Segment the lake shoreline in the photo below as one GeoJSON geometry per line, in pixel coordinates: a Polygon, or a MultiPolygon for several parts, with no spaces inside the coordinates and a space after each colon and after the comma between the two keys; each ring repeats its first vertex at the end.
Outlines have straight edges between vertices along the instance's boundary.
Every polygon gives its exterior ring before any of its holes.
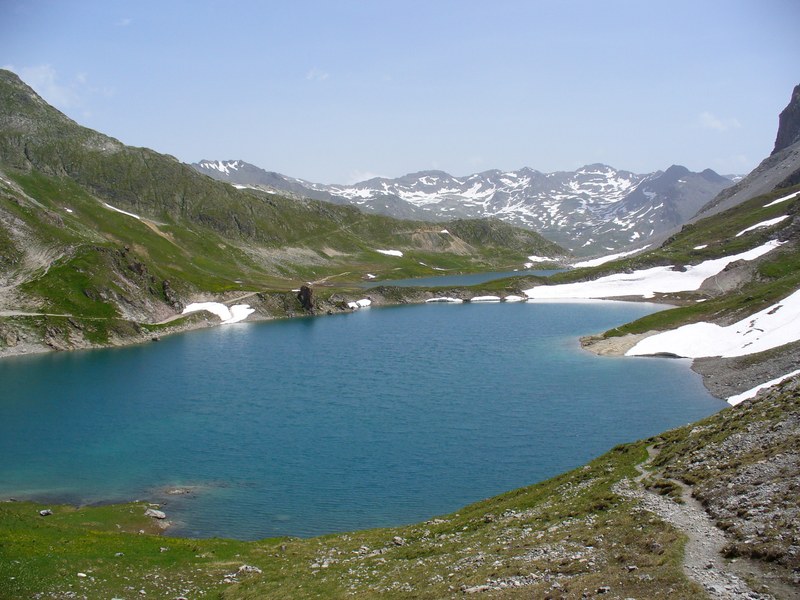
{"type": "MultiPolygon", "coordinates": [[[[315,298],[315,309],[311,312],[306,312],[296,304],[295,292],[255,292],[247,299],[256,311],[241,323],[254,323],[288,319],[313,318],[355,312],[346,304],[367,297],[374,307],[385,307],[424,304],[435,297],[450,297],[468,302],[472,298],[492,293],[497,294],[496,290],[485,290],[463,287],[414,288],[381,285],[362,289],[360,294],[351,289],[333,292],[325,296],[318,294],[315,298]]],[[[170,322],[156,332],[145,330],[136,335],[116,337],[107,344],[82,343],[78,340],[70,347],[49,344],[43,339],[30,340],[19,335],[15,344],[0,346],[0,360],[13,357],[32,356],[53,352],[115,348],[155,343],[168,336],[222,325],[221,321],[209,313],[200,312],[186,315],[176,314],[170,322]]],[[[717,398],[724,399],[753,387],[725,376],[730,370],[725,362],[703,361],[698,369],[694,360],[692,368],[703,376],[703,382],[707,390],[717,398]]],[[[622,356],[639,341],[657,332],[648,332],[641,334],[631,334],[624,336],[606,337],[602,334],[588,334],[579,338],[582,349],[600,356],[622,356]]],[[[639,297],[625,297],[616,299],[576,300],[571,302],[592,303],[615,302],[653,303],[669,306],[669,304],[639,297]]],[[[497,295],[524,295],[522,288],[526,285],[520,284],[497,295]]],[[[529,300],[530,303],[552,302],[568,304],[569,300],[529,300]]],[[[156,324],[134,324],[139,329],[151,327],[156,324]]],[[[216,301],[229,304],[233,302],[223,297],[216,301]]],[[[33,314],[22,318],[34,318],[33,314]]]]}
{"type": "MultiPolygon", "coordinates": [[[[472,287],[450,287],[420,288],[383,285],[357,290],[351,288],[344,290],[317,288],[314,311],[306,312],[298,305],[294,292],[254,292],[246,299],[256,311],[242,323],[251,323],[300,318],[312,318],[355,312],[346,304],[362,299],[369,299],[374,307],[385,307],[423,304],[436,297],[450,297],[468,302],[472,298],[492,293],[502,297],[509,295],[524,295],[522,289],[528,284],[519,284],[500,292],[472,287]]],[[[23,356],[32,356],[52,352],[116,348],[155,343],[168,336],[222,325],[219,319],[208,313],[200,312],[187,315],[175,314],[172,321],[163,324],[157,331],[149,330],[157,324],[132,323],[140,331],[137,335],[115,336],[108,344],[92,344],[71,336],[72,345],[50,344],[44,339],[36,339],[32,333],[6,337],[6,345],[0,346],[0,360],[23,356]]],[[[770,353],[768,357],[752,357],[746,361],[720,358],[696,359],[692,361],[692,369],[701,375],[706,389],[717,398],[724,399],[752,388],[755,382],[770,380],[792,370],[790,366],[800,361],[800,350],[790,353],[781,361],[780,354],[770,353]]],[[[639,341],[658,332],[649,332],[610,337],[605,337],[603,333],[593,333],[579,337],[581,348],[600,356],[621,357],[639,341]]],[[[572,302],[615,302],[654,303],[649,299],[629,296],[615,299],[577,300],[572,302]]],[[[233,304],[232,293],[215,300],[227,304],[233,304]]],[[[37,315],[18,315],[17,319],[34,319],[37,315]]],[[[544,302],[566,303],[570,300],[553,300],[544,302]]],[[[534,304],[543,300],[527,300],[534,304]]]]}

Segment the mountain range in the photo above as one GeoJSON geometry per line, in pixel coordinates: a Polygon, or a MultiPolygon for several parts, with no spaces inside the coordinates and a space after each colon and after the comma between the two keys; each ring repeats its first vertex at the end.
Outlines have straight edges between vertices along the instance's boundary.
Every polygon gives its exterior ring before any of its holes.
{"type": "Polygon", "coordinates": [[[544,173],[528,168],[512,171],[491,170],[462,177],[455,177],[442,171],[423,171],[392,179],[375,178],[351,185],[328,185],[310,182],[267,171],[241,160],[203,160],[191,166],[212,178],[239,186],[318,199],[339,204],[351,204],[364,211],[406,219],[440,220],[491,217],[535,231],[579,256],[597,255],[646,244],[651,238],[679,228],[720,192],[735,183],[732,178],[722,176],[709,169],[697,173],[677,165],[649,174],[638,174],[601,164],[587,165],[575,171],[544,173]]]}

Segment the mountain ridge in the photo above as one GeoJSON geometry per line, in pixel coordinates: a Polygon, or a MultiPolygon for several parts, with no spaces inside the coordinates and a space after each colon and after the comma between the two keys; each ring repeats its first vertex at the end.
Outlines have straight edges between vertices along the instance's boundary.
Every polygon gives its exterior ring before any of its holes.
{"type": "Polygon", "coordinates": [[[733,182],[709,169],[696,173],[675,165],[665,170],[642,175],[614,168],[601,163],[588,164],[574,171],[542,172],[526,166],[513,172],[492,169],[460,177],[438,170],[424,170],[393,178],[377,177],[350,185],[312,183],[265,170],[241,160],[219,161],[205,160],[192,165],[195,169],[212,177],[239,186],[249,186],[272,191],[281,191],[341,204],[352,204],[365,211],[405,218],[422,218],[436,221],[454,217],[466,218],[493,217],[538,232],[580,256],[606,253],[644,243],[651,237],[682,225],[704,205],[733,182]]]}

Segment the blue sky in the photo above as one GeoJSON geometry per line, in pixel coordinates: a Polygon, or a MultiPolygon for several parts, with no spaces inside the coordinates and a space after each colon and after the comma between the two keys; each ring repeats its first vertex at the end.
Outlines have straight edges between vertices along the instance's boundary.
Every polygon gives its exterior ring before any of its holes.
{"type": "Polygon", "coordinates": [[[772,151],[779,114],[800,79],[800,4],[795,0],[551,1],[470,0],[382,1],[139,1],[1,0],[0,5],[0,66],[12,69],[47,100],[80,123],[133,145],[150,147],[190,163],[202,159],[243,159],[266,169],[317,182],[348,183],[375,175],[396,176],[425,169],[441,169],[458,176],[494,168],[509,170],[526,166],[546,172],[573,169],[596,161],[643,174],[678,163],[697,171],[709,167],[721,173],[746,173],[772,151]]]}

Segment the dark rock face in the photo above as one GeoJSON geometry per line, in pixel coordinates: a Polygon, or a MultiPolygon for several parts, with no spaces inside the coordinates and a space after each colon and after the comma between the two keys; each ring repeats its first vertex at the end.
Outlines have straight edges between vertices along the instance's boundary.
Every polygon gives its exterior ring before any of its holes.
{"type": "Polygon", "coordinates": [[[297,298],[304,310],[308,311],[312,311],[313,309],[312,291],[310,287],[303,285],[297,295],[297,298]]]}
{"type": "Polygon", "coordinates": [[[789,103],[779,116],[779,126],[774,149],[772,155],[800,141],[800,84],[794,88],[791,99],[789,103]]]}
{"type": "Polygon", "coordinates": [[[177,311],[183,311],[184,306],[179,297],[171,287],[170,281],[165,279],[162,283],[162,289],[164,297],[169,304],[177,311]]]}

